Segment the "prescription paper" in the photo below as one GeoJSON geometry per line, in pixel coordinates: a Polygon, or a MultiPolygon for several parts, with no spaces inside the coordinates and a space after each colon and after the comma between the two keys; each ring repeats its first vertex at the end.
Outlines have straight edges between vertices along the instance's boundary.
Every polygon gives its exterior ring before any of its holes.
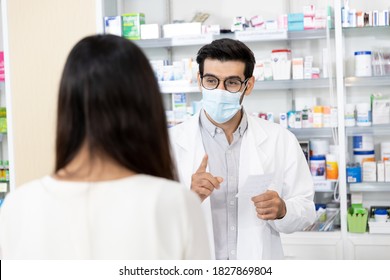
{"type": "Polygon", "coordinates": [[[248,176],[248,177],[242,188],[240,188],[238,193],[237,193],[236,197],[253,197],[261,194],[265,192],[269,189],[269,187],[275,183],[275,178],[274,173],[267,173],[269,174],[256,175],[252,175],[248,176]]]}

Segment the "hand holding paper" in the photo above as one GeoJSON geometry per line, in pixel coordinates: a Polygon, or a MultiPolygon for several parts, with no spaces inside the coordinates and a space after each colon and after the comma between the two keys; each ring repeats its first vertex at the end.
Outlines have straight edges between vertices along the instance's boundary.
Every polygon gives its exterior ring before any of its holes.
{"type": "Polygon", "coordinates": [[[270,220],[279,219],[284,217],[286,213],[286,207],[285,203],[279,196],[277,192],[272,190],[267,190],[271,187],[277,182],[277,178],[275,178],[274,174],[265,174],[263,175],[252,175],[248,177],[244,185],[236,196],[240,198],[245,197],[250,197],[254,203],[256,210],[258,218],[265,220],[270,220]]]}

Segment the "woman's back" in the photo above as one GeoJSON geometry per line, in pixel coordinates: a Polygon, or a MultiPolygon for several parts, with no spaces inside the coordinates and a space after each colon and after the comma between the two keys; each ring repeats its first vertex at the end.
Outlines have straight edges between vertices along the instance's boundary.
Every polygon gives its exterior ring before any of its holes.
{"type": "Polygon", "coordinates": [[[57,180],[49,176],[29,183],[19,188],[6,199],[1,210],[0,231],[0,244],[2,251],[2,258],[9,259],[209,259],[209,251],[199,202],[196,196],[175,182],[147,175],[136,175],[116,180],[99,182],[70,182],[57,180]]]}

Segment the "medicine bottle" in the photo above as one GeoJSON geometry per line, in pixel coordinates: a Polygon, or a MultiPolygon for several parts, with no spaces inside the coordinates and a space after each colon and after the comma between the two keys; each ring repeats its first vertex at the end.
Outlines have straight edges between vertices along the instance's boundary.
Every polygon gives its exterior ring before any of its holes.
{"type": "Polygon", "coordinates": [[[333,154],[327,154],[326,157],[326,179],[329,180],[337,180],[338,178],[338,169],[337,156],[333,154]]]}
{"type": "Polygon", "coordinates": [[[372,76],[371,57],[371,51],[358,51],[354,53],[355,59],[355,76],[359,77],[366,76],[372,76]]]}
{"type": "Polygon", "coordinates": [[[325,180],[326,176],[326,160],[324,155],[319,155],[315,156],[311,156],[310,159],[310,167],[311,173],[313,180],[325,180]]]}

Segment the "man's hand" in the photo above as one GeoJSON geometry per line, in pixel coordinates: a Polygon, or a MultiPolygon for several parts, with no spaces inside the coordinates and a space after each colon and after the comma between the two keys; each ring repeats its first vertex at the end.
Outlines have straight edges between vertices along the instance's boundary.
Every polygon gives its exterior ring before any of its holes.
{"type": "Polygon", "coordinates": [[[203,158],[201,163],[199,167],[196,172],[192,175],[191,190],[198,194],[198,195],[201,199],[202,203],[208,196],[210,196],[214,189],[218,189],[220,188],[220,184],[223,180],[223,178],[221,177],[215,177],[210,173],[206,172],[207,165],[208,161],[208,158],[207,153],[203,158]]]}
{"type": "Polygon", "coordinates": [[[252,197],[252,201],[253,201],[256,208],[257,217],[264,220],[272,220],[279,219],[283,218],[286,214],[286,207],[285,203],[279,196],[277,192],[269,190],[264,193],[258,196],[252,197]]]}

